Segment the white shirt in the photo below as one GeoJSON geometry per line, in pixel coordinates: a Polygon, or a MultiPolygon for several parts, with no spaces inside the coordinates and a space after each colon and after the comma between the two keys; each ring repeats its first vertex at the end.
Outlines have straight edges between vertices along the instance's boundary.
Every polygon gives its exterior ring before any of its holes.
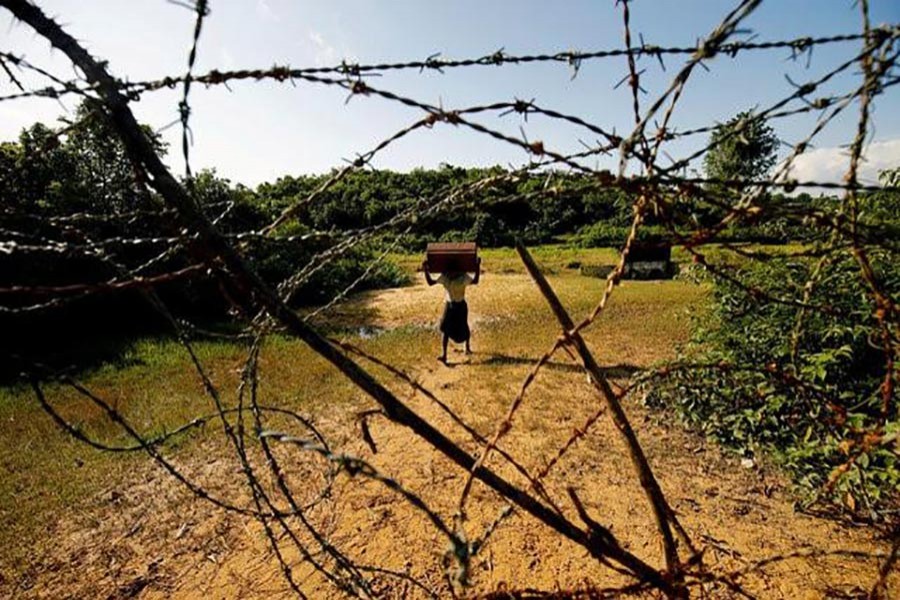
{"type": "Polygon", "coordinates": [[[446,297],[447,301],[459,302],[465,300],[465,288],[473,282],[473,277],[466,273],[462,273],[450,278],[447,274],[441,274],[436,281],[441,284],[446,290],[446,297]]]}

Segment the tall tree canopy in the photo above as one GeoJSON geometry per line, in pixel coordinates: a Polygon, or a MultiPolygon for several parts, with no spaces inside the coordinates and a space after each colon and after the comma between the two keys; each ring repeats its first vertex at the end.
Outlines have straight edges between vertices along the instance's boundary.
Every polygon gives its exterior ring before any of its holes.
{"type": "Polygon", "coordinates": [[[765,178],[775,162],[778,140],[774,131],[763,118],[756,115],[751,111],[744,111],[715,129],[710,138],[710,149],[705,156],[704,165],[707,177],[712,179],[751,180],[765,178]]]}

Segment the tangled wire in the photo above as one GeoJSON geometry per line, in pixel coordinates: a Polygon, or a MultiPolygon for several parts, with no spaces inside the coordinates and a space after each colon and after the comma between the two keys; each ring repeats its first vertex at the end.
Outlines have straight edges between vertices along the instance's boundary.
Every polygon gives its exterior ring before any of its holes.
{"type": "MultiPolygon", "coordinates": [[[[153,81],[122,81],[36,5],[24,0],[0,0],[0,5],[70,59],[83,76],[66,81],[12,53],[0,53],[0,65],[18,91],[0,97],[2,103],[33,97],[77,96],[87,102],[120,139],[138,185],[150,201],[146,207],[77,212],[44,223],[56,233],[44,235],[11,226],[1,231],[0,252],[13,256],[73,254],[101,261],[112,274],[105,282],[0,286],[0,311],[13,317],[53,310],[89,296],[133,292],[142,295],[166,321],[189,356],[214,410],[162,435],[148,437],[111,402],[69,376],[39,364],[22,364],[38,401],[63,430],[101,451],[143,452],[200,499],[259,521],[287,583],[298,596],[306,597],[297,574],[297,559],[349,596],[377,597],[373,576],[401,578],[428,596],[440,593],[409,574],[359,562],[322,530],[313,517],[340,474],[377,482],[421,513],[448,545],[448,585],[455,589],[467,585],[471,562],[513,514],[527,515],[633,581],[624,591],[654,590],[672,598],[724,588],[740,593],[737,573],[713,573],[703,563],[704,549],[681,524],[661,488],[621,402],[647,382],[690,370],[749,370],[815,396],[815,385],[799,374],[768,365],[687,362],[642,374],[624,389],[610,381],[582,336],[603,312],[618,286],[644,223],[651,216],[698,265],[756,299],[785,305],[795,314],[794,340],[802,340],[807,321],[831,316],[835,308],[813,300],[828,266],[844,257],[851,259],[878,334],[871,340],[881,356],[880,417],[855,433],[831,486],[871,449],[892,443],[884,427],[896,410],[895,386],[900,316],[894,290],[881,278],[873,256],[897,253],[896,240],[865,217],[861,199],[868,192],[897,194],[897,181],[878,186],[860,184],[858,174],[875,99],[900,80],[896,73],[900,25],[871,27],[866,2],[862,0],[863,30],[845,35],[766,42],[740,39],[743,24],[762,2],[743,0],[693,47],[633,45],[628,0],[621,0],[625,48],[519,56],[500,52],[464,60],[429,59],[389,64],[342,64],[331,67],[194,72],[197,52],[209,6],[205,0],[190,4],[197,15],[185,73],[153,81]],[[516,251],[558,322],[560,334],[533,366],[490,436],[481,435],[436,395],[382,357],[373,356],[347,342],[327,337],[288,305],[302,284],[375,237],[412,231],[423,215],[447,214],[480,194],[535,173],[577,173],[591,190],[622,189],[633,201],[633,218],[617,262],[594,309],[580,321],[572,318],[523,244],[516,251]],[[351,97],[376,97],[420,111],[420,118],[365,151],[263,227],[239,233],[224,232],[217,224],[232,207],[201,206],[193,196],[190,151],[190,95],[195,86],[224,86],[239,80],[290,82],[341,88],[351,97]],[[378,224],[332,235],[336,240],[275,287],[266,282],[247,260],[247,243],[258,238],[301,243],[316,232],[293,237],[286,226],[336,184],[361,169],[400,138],[443,125],[466,129],[525,151],[530,159],[522,166],[423,197],[378,224]],[[766,180],[686,176],[686,168],[743,131],[740,126],[689,155],[664,166],[659,158],[667,142],[714,132],[717,125],[678,132],[670,124],[692,75],[714,57],[777,49],[799,59],[821,45],[859,43],[856,55],[753,114],[759,122],[808,113],[818,116],[815,126],[766,180]],[[276,331],[298,338],[380,407],[361,418],[363,434],[374,449],[366,422],[376,414],[410,430],[465,473],[452,518],[442,515],[419,494],[360,457],[345,454],[304,414],[260,402],[259,355],[264,340],[276,331]],[[576,73],[585,61],[626,58],[634,124],[624,135],[574,115],[519,99],[452,110],[377,87],[369,76],[394,70],[432,71],[543,62],[565,64],[576,73]],[[585,507],[572,483],[567,498],[553,498],[542,482],[607,410],[623,437],[663,548],[664,564],[656,566],[631,551],[585,507]],[[604,406],[571,435],[540,472],[531,471],[500,443],[516,427],[516,416],[545,366],[561,349],[575,357],[604,406]],[[827,241],[787,255],[816,261],[798,297],[781,295],[744,279],[733,265],[713,258],[706,249],[721,231],[737,224],[753,225],[777,218],[815,228],[827,241]],[[213,280],[233,312],[248,350],[235,405],[224,398],[192,345],[199,329],[174,314],[157,288],[199,278],[213,280]],[[250,507],[201,487],[166,456],[165,445],[187,430],[217,421],[240,466],[252,503],[250,507]],[[838,116],[854,105],[859,107],[858,126],[849,146],[849,167],[842,183],[793,180],[790,168],[838,116]],[[159,151],[129,108],[141,96],[180,86],[179,110],[185,171],[180,181],[161,160],[159,151]],[[563,153],[538,140],[515,137],[475,120],[476,115],[536,115],[574,126],[598,138],[580,153],[563,153]],[[96,405],[132,442],[117,446],[92,438],[60,414],[44,388],[52,379],[96,405]],[[385,369],[449,415],[479,451],[467,451],[463,443],[424,418],[374,374],[373,366],[385,369]],[[92,221],[128,223],[148,215],[177,221],[171,236],[96,237],[83,224],[92,221]],[[645,102],[638,60],[684,57],[684,63],[661,94],[645,102]],[[468,517],[477,481],[507,504],[485,531],[475,532],[468,517]],[[843,195],[832,209],[770,199],[771,190],[826,189],[843,195]],[[296,450],[320,467],[320,484],[313,492],[288,472],[296,450]],[[855,68],[862,70],[859,83],[844,93],[813,97],[825,84],[855,68]],[[685,205],[717,208],[717,222],[696,225],[681,218],[685,205]],[[600,155],[619,156],[618,173],[589,167],[589,160],[600,155]],[[152,249],[137,266],[123,263],[117,251],[137,247],[152,249]],[[15,76],[26,70],[49,81],[46,86],[30,90],[15,76]],[[172,270],[156,269],[177,251],[191,257],[188,265],[172,270]],[[497,459],[516,473],[515,479],[502,475],[497,459]]],[[[885,581],[898,556],[897,541],[872,586],[872,598],[887,593],[885,581]]],[[[390,250],[391,246],[354,281],[325,304],[323,311],[344,299],[390,250]]],[[[762,263],[764,254],[725,244],[722,251],[762,263]]],[[[48,147],[81,125],[77,121],[52,133],[48,147]]],[[[10,224],[29,222],[15,207],[3,207],[10,224]]],[[[558,187],[548,185],[533,194],[554,194],[558,187]]]]}

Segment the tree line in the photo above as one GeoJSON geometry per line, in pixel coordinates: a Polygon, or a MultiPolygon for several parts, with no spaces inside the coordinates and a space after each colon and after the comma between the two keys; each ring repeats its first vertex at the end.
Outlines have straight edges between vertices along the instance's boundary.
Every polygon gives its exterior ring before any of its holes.
{"type": "MultiPolygon", "coordinates": [[[[109,127],[102,109],[84,102],[64,125],[62,134],[39,122],[23,130],[16,141],[0,142],[0,223],[8,251],[0,253],[0,279],[6,286],[45,287],[100,283],[127,275],[153,276],[189,267],[188,240],[179,240],[179,228],[128,160],[122,144],[109,127]]],[[[264,279],[274,285],[284,280],[351,233],[373,227],[426,200],[438,201],[452,191],[487,176],[506,173],[502,167],[470,168],[443,165],[435,169],[417,169],[404,173],[381,170],[359,170],[349,173],[308,202],[303,201],[335,174],[289,175],[253,188],[234,183],[206,169],[184,183],[198,204],[224,233],[239,237],[244,254],[264,279]],[[302,208],[272,236],[254,235],[275,219],[286,207],[297,204],[302,208]]],[[[295,306],[323,304],[358,279],[376,254],[386,247],[409,252],[421,252],[429,241],[474,240],[484,247],[511,246],[518,240],[533,244],[563,241],[580,246],[619,246],[630,228],[634,198],[621,189],[599,185],[593,178],[568,172],[534,172],[469,195],[457,206],[419,219],[404,233],[390,231],[345,253],[309,278],[292,298],[295,306]]],[[[6,342],[22,351],[44,355],[67,347],[69,342],[125,337],[161,326],[159,317],[137,290],[109,294],[75,294],[32,311],[14,312],[35,302],[29,294],[6,294],[0,325],[7,331],[6,342]]],[[[156,290],[177,316],[208,324],[220,321],[228,314],[227,292],[212,278],[190,278],[160,284],[156,290]]],[[[726,135],[706,169],[717,175],[757,176],[772,164],[774,134],[764,125],[752,131],[750,149],[726,135]],[[747,155],[764,155],[753,162],[747,155]]],[[[721,240],[781,242],[804,238],[809,229],[777,218],[763,223],[733,226],[716,234],[721,240]]],[[[674,204],[668,220],[689,229],[718,220],[722,207],[674,204]]],[[[402,285],[408,276],[386,261],[362,279],[356,289],[402,285]]],[[[640,236],[663,242],[673,236],[651,213],[640,236]]],[[[166,146],[149,127],[144,131],[163,155],[166,146]]],[[[741,114],[728,127],[748,118],[741,114]]]]}

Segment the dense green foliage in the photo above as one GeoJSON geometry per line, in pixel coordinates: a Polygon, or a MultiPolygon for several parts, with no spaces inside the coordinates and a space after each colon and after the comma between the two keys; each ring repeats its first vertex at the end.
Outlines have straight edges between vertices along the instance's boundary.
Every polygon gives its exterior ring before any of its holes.
{"type": "MultiPolygon", "coordinates": [[[[188,244],[180,241],[181,230],[156,196],[139,183],[143,175],[134,170],[116,136],[108,128],[104,116],[84,104],[63,137],[39,123],[23,131],[16,142],[0,143],[0,228],[4,240],[0,250],[0,280],[5,286],[56,288],[159,275],[185,268],[200,261],[188,244]]],[[[88,363],[113,357],[137,335],[169,330],[167,323],[138,290],[112,292],[37,292],[5,294],[0,319],[3,349],[9,353],[51,364],[88,363]],[[37,304],[38,308],[19,313],[8,310],[37,304]]],[[[210,172],[202,172],[188,186],[196,201],[226,234],[237,235],[259,230],[275,217],[274,208],[261,203],[254,192],[242,186],[234,186],[210,172]]],[[[310,229],[297,222],[285,227],[284,235],[266,239],[256,235],[241,241],[245,256],[265,279],[274,285],[289,277],[335,242],[327,236],[302,237],[310,229]]],[[[204,276],[164,283],[154,288],[176,317],[210,325],[223,320],[230,309],[227,288],[216,277],[204,276]]],[[[321,304],[336,295],[361,276],[377,252],[371,245],[354,248],[308,279],[293,297],[295,305],[321,304]]],[[[379,264],[356,289],[405,284],[405,272],[390,264],[379,264]]],[[[0,378],[18,374],[16,364],[0,365],[0,378]]],[[[153,132],[145,130],[162,154],[165,150],[153,132]]]]}
{"type": "MultiPolygon", "coordinates": [[[[694,339],[681,356],[685,364],[706,365],[701,368],[673,368],[666,379],[648,388],[647,402],[654,406],[674,409],[684,420],[715,439],[749,456],[765,453],[774,456],[812,496],[834,498],[859,516],[876,519],[900,489],[900,462],[896,450],[896,437],[900,430],[895,401],[883,416],[883,386],[887,367],[875,302],[851,252],[839,251],[826,254],[827,258],[778,256],[759,261],[737,260],[736,278],[740,283],[705,275],[716,281],[711,311],[697,320],[694,339]],[[804,297],[804,289],[818,267],[820,271],[808,299],[804,297]],[[803,301],[813,308],[799,308],[803,301]]],[[[886,194],[866,197],[860,201],[864,231],[874,239],[897,239],[897,199],[886,194]]],[[[900,292],[900,261],[896,249],[870,248],[868,253],[881,289],[895,299],[900,292]]]]}
{"type": "MultiPolygon", "coordinates": [[[[633,218],[632,198],[618,188],[598,188],[590,178],[574,174],[553,173],[528,176],[470,196],[453,208],[416,221],[412,231],[402,236],[401,247],[410,252],[423,251],[428,241],[474,240],[484,247],[513,246],[518,239],[530,244],[552,243],[563,236],[579,247],[618,247],[626,238],[633,218]]],[[[297,222],[317,231],[356,230],[373,226],[424,200],[430,205],[467,183],[504,171],[498,167],[490,169],[465,169],[446,166],[437,170],[414,170],[408,173],[381,171],[358,171],[350,174],[316,197],[315,201],[304,205],[297,222]]],[[[715,237],[714,241],[730,241],[778,243],[807,238],[810,230],[801,223],[773,217],[765,221],[732,225],[715,237]]],[[[326,182],[329,175],[282,177],[273,184],[262,184],[255,192],[255,204],[276,211],[303,200],[326,182]]],[[[675,207],[686,229],[714,224],[721,216],[722,210],[696,202],[687,207],[675,207]]],[[[640,234],[642,239],[662,240],[671,238],[655,216],[649,214],[640,234]]],[[[780,195],[767,198],[769,202],[830,202],[802,195],[793,200],[780,195]]]]}
{"type": "MultiPolygon", "coordinates": [[[[835,198],[801,195],[794,197],[763,195],[754,200],[758,210],[720,233],[720,239],[769,243],[790,240],[795,244],[776,253],[713,254],[712,260],[727,271],[694,269],[692,275],[714,283],[711,307],[697,318],[693,339],[662,379],[647,386],[646,403],[673,411],[687,423],[747,457],[771,456],[788,470],[810,501],[827,500],[861,517],[876,520],[883,518],[900,493],[900,459],[896,450],[900,424],[894,399],[885,397],[885,380],[895,376],[889,363],[900,358],[893,344],[885,348],[877,301],[863,275],[856,256],[826,228],[815,227],[807,215],[816,213],[846,220],[848,207],[835,198]]],[[[774,163],[777,141],[771,128],[751,113],[742,113],[714,131],[705,163],[708,178],[751,181],[765,177],[774,163]]],[[[900,239],[897,194],[883,192],[858,198],[856,237],[864,244],[881,292],[895,299],[900,291],[900,261],[890,241],[900,239]]],[[[697,224],[706,225],[723,216],[736,192],[728,186],[711,184],[706,189],[719,203],[692,205],[686,212],[697,224]]],[[[883,173],[881,182],[889,186],[897,170],[883,173]]]]}
{"type": "MultiPolygon", "coordinates": [[[[468,195],[449,209],[417,220],[412,231],[401,239],[403,248],[412,251],[422,251],[428,241],[473,240],[486,247],[512,246],[518,238],[530,243],[543,243],[597,221],[626,225],[631,209],[627,196],[619,190],[597,190],[586,177],[555,173],[526,176],[514,182],[499,183],[488,190],[468,195]]],[[[436,204],[454,190],[485,177],[505,173],[500,167],[468,169],[446,166],[435,170],[416,169],[408,173],[384,171],[360,171],[351,173],[316,197],[315,202],[306,204],[298,216],[298,221],[315,230],[358,230],[375,225],[422,202],[429,206],[436,204]]],[[[259,205],[279,209],[303,200],[324,183],[332,174],[302,176],[285,176],[270,184],[263,184],[255,191],[259,205]]]]}
{"type": "Polygon", "coordinates": [[[710,149],[704,157],[704,165],[707,177],[712,179],[735,180],[756,180],[765,178],[775,161],[778,139],[773,129],[766,122],[750,111],[740,113],[715,129],[710,139],[710,149]]]}

